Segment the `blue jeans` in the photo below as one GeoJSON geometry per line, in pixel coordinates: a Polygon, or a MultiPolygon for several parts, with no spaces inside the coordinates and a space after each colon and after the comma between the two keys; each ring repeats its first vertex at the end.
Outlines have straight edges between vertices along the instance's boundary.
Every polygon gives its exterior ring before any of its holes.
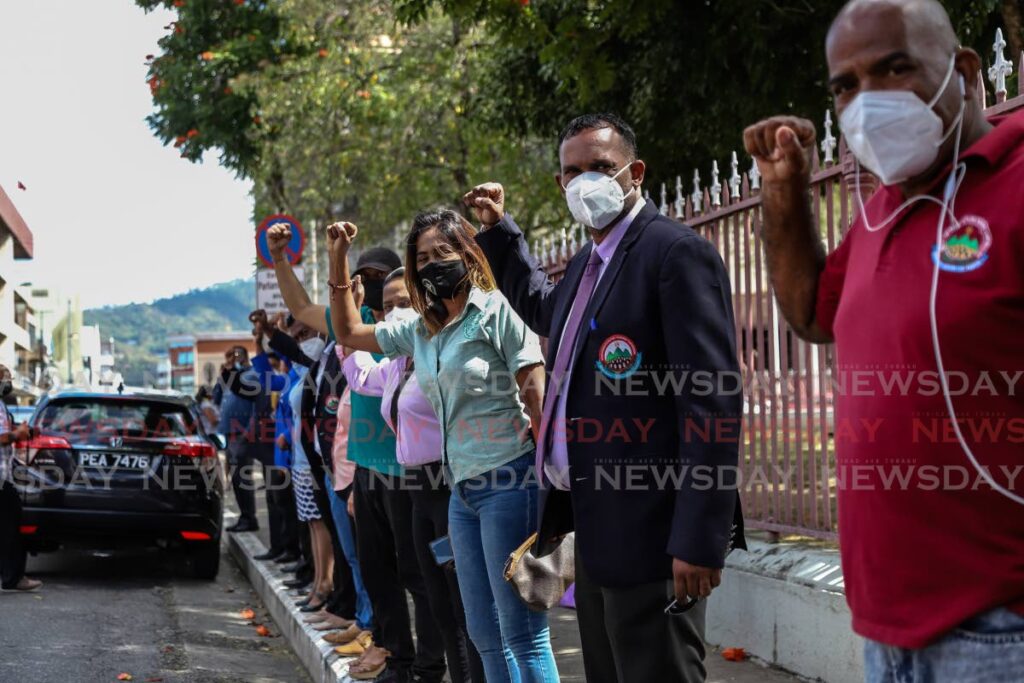
{"type": "Polygon", "coordinates": [[[973,618],[962,624],[940,640],[923,648],[914,650],[894,647],[868,640],[865,644],[865,676],[867,683],[1014,683],[1024,680],[1024,617],[1006,609],[996,609],[973,618]]]}
{"type": "Polygon", "coordinates": [[[503,577],[504,565],[509,555],[537,529],[537,489],[535,477],[525,481],[535,459],[531,453],[488,473],[456,484],[453,488],[449,506],[449,534],[454,554],[459,586],[464,603],[469,634],[481,657],[488,683],[558,683],[559,677],[551,646],[547,614],[531,611],[520,599],[503,577]]]}
{"type": "Polygon", "coordinates": [[[347,512],[347,504],[333,488],[330,475],[325,473],[325,483],[330,502],[331,512],[344,555],[350,567],[357,596],[355,619],[359,628],[365,630],[371,629],[373,616],[371,603],[363,582],[359,566],[352,526],[352,522],[347,512]]]}

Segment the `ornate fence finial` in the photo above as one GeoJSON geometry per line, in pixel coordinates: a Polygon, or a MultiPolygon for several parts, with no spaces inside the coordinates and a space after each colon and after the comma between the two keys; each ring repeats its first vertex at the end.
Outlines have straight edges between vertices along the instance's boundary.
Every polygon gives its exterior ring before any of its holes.
{"type": "Polygon", "coordinates": [[[720,182],[719,175],[720,175],[717,160],[713,160],[712,175],[712,184],[710,188],[711,197],[710,198],[712,207],[720,207],[722,203],[721,193],[722,195],[722,186],[720,182]]]}
{"type": "Polygon", "coordinates": [[[1013,73],[1013,67],[1012,62],[1006,60],[1003,52],[1007,44],[1003,37],[1001,29],[997,28],[993,47],[994,57],[994,62],[988,71],[989,80],[993,83],[996,95],[996,102],[999,103],[1005,101],[1007,93],[1006,78],[1013,73]]]}
{"type": "Polygon", "coordinates": [[[549,264],[555,262],[555,255],[552,241],[549,235],[543,238],[542,246],[544,257],[544,261],[549,264]]]}
{"type": "Polygon", "coordinates": [[[667,191],[665,183],[662,183],[660,190],[660,205],[659,209],[661,214],[667,216],[669,213],[669,209],[667,201],[667,191]]]}
{"type": "Polygon", "coordinates": [[[676,179],[675,188],[676,198],[674,204],[675,214],[676,218],[682,219],[684,215],[685,204],[684,203],[683,191],[681,177],[677,175],[676,179]]]}
{"type": "Polygon", "coordinates": [[[559,256],[563,259],[567,259],[569,255],[568,246],[568,237],[566,228],[563,227],[561,230],[561,238],[559,256]]]}
{"type": "Polygon", "coordinates": [[[827,109],[824,124],[825,134],[820,146],[824,156],[824,165],[832,164],[835,162],[834,153],[838,144],[837,140],[834,136],[832,132],[833,123],[831,113],[831,109],[827,109]]]}
{"type": "Polygon", "coordinates": [[[703,208],[703,197],[700,185],[700,180],[699,171],[695,169],[693,179],[693,192],[691,195],[691,202],[694,214],[698,214],[702,212],[703,208]]]}
{"type": "Polygon", "coordinates": [[[587,241],[589,237],[585,227],[582,223],[578,223],[576,226],[579,237],[578,241],[580,246],[584,245],[587,241]]]}
{"type": "Polygon", "coordinates": [[[733,199],[738,199],[741,195],[740,191],[741,179],[738,169],[738,158],[736,152],[732,151],[731,160],[730,164],[731,168],[731,174],[728,183],[730,190],[730,197],[733,199]]]}
{"type": "Polygon", "coordinates": [[[758,168],[756,160],[752,160],[752,164],[750,169],[748,172],[748,177],[750,181],[750,185],[751,191],[760,190],[760,181],[761,175],[758,168]]]}
{"type": "Polygon", "coordinates": [[[569,255],[575,254],[578,251],[580,244],[577,239],[578,230],[576,225],[573,223],[569,229],[569,241],[568,245],[569,251],[569,255]]]}

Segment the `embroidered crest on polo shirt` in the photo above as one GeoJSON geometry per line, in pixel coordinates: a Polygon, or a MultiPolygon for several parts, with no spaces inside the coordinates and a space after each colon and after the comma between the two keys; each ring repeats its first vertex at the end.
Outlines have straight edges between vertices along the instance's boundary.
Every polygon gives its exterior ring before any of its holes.
{"type": "Polygon", "coordinates": [[[330,415],[336,415],[338,411],[340,403],[340,397],[331,395],[333,396],[329,396],[325,402],[324,409],[325,412],[330,415]]]}
{"type": "Polygon", "coordinates": [[[936,245],[932,247],[932,260],[941,269],[947,272],[962,273],[972,271],[982,266],[988,260],[988,252],[992,244],[992,234],[987,220],[977,215],[967,215],[959,219],[959,225],[948,226],[943,235],[943,242],[941,253],[936,245]]]}
{"type": "Polygon", "coordinates": [[[624,335],[617,334],[609,337],[601,344],[596,365],[597,369],[610,379],[624,379],[635,373],[641,364],[642,356],[633,340],[624,335]]]}
{"type": "Polygon", "coordinates": [[[464,336],[467,340],[471,340],[475,335],[477,328],[480,326],[483,315],[483,311],[475,311],[475,312],[467,316],[463,324],[462,328],[464,336]]]}

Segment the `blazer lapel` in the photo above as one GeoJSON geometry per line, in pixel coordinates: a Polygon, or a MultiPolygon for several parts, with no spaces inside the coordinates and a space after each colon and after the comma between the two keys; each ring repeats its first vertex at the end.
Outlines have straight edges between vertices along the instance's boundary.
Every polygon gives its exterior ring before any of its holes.
{"type": "Polygon", "coordinates": [[[591,323],[597,316],[615,281],[633,243],[647,225],[660,214],[649,200],[644,207],[636,217],[617,247],[590,300],[581,322],[574,348],[570,367],[575,368],[580,353],[591,330],[591,323]]]}

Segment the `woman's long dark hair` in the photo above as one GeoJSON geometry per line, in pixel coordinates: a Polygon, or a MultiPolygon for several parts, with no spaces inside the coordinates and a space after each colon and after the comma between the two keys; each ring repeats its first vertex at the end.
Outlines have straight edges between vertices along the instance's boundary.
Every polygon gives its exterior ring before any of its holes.
{"type": "Polygon", "coordinates": [[[444,209],[419,213],[414,219],[406,244],[405,280],[413,306],[420,313],[430,337],[440,331],[446,320],[432,308],[427,293],[420,280],[416,260],[418,237],[429,229],[436,228],[443,239],[464,262],[468,272],[467,277],[460,286],[460,291],[473,285],[484,291],[493,291],[496,287],[493,275],[486,258],[474,239],[477,231],[468,221],[455,211],[444,209]]]}

